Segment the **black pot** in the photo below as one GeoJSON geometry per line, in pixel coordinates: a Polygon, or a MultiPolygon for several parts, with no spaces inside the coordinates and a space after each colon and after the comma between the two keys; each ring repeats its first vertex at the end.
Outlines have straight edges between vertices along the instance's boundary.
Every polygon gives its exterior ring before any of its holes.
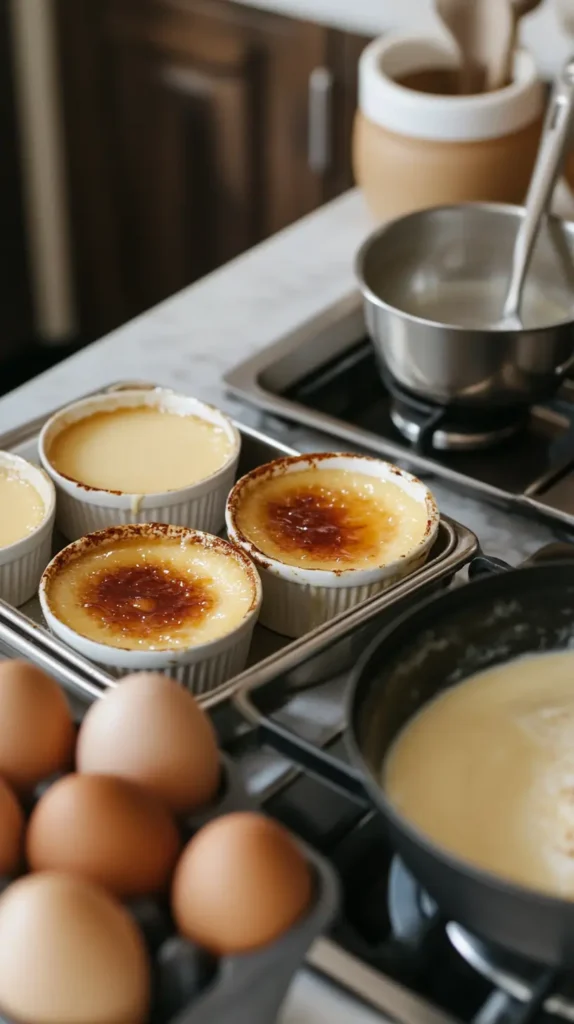
{"type": "Polygon", "coordinates": [[[528,568],[484,578],[418,606],[373,642],[356,671],[350,702],[350,739],[354,757],[362,769],[370,795],[390,827],[393,844],[410,870],[445,913],[477,935],[533,960],[557,966],[574,966],[574,900],[552,898],[511,883],[466,864],[437,847],[396,812],[380,787],[381,767],[390,744],[412,715],[441,691],[479,671],[528,653],[565,649],[574,643],[574,564],[528,568]]]}
{"type": "Polygon", "coordinates": [[[373,641],[353,673],[348,706],[348,737],[356,770],[351,769],[270,722],[264,731],[273,744],[326,780],[355,794],[366,792],[389,826],[393,844],[409,869],[447,916],[480,937],[537,962],[571,969],[574,965],[574,900],[554,898],[511,883],[465,863],[438,847],[410,824],[389,803],[380,785],[382,764],[396,734],[422,706],[440,692],[479,671],[526,654],[574,647],[574,563],[530,567],[488,576],[428,600],[403,615],[373,641]]]}

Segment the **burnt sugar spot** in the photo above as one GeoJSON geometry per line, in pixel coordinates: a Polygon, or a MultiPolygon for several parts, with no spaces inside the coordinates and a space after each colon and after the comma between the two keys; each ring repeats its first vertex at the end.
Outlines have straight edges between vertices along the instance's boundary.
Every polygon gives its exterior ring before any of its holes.
{"type": "Polygon", "coordinates": [[[266,528],[275,544],[285,552],[300,552],[306,554],[310,559],[349,562],[377,551],[382,543],[389,540],[396,531],[396,523],[371,499],[352,493],[344,493],[315,485],[295,488],[285,493],[278,499],[267,500],[265,510],[266,528]]]}
{"type": "Polygon", "coordinates": [[[173,569],[151,564],[143,564],[132,566],[125,566],[94,574],[86,581],[81,598],[84,609],[103,624],[107,625],[123,635],[135,635],[144,639],[151,639],[162,634],[166,628],[175,628],[198,623],[215,608],[216,599],[210,587],[210,579],[194,579],[177,573],[173,569]]]}

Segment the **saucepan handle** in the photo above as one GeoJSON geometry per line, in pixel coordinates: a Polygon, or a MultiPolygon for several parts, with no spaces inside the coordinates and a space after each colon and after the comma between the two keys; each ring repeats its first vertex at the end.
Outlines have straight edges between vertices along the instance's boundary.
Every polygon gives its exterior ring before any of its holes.
{"type": "MultiPolygon", "coordinates": [[[[567,542],[554,542],[546,545],[527,558],[523,565],[544,564],[574,559],[574,544],[567,542]]],[[[496,575],[515,568],[508,563],[493,556],[488,556],[480,552],[471,562],[468,569],[469,579],[475,579],[487,575],[496,575]]]]}
{"type": "Polygon", "coordinates": [[[261,713],[252,699],[248,688],[234,695],[234,703],[242,715],[257,728],[258,737],[263,743],[332,787],[368,806],[371,804],[362,773],[357,769],[303,738],[271,718],[261,713]]]}
{"type": "Polygon", "coordinates": [[[488,556],[480,553],[471,560],[468,569],[468,575],[471,580],[487,575],[497,575],[513,568],[510,564],[500,559],[493,556],[488,556]]]}

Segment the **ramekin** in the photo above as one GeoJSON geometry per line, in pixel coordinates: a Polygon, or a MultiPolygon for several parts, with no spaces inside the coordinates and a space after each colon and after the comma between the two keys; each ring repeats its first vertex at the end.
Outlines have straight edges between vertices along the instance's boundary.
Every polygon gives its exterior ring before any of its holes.
{"type": "Polygon", "coordinates": [[[169,523],[211,533],[218,533],[223,527],[227,495],[235,479],[241,444],[241,437],[230,419],[217,409],[192,397],[176,393],[168,389],[157,388],[148,390],[136,389],[96,396],[78,401],[62,409],[49,419],[40,434],[39,451],[42,465],[57,487],[57,527],[67,539],[73,540],[108,526],[149,522],[169,523]],[[171,491],[139,495],[90,487],[60,474],[51,464],[48,455],[49,448],[56,436],[69,425],[96,413],[143,406],[154,407],[181,415],[193,415],[223,429],[233,446],[226,463],[212,475],[186,487],[171,491]]]}
{"type": "Polygon", "coordinates": [[[338,453],[317,453],[282,458],[257,468],[240,479],[229,494],[226,510],[226,522],[229,539],[249,556],[258,568],[263,583],[263,601],[259,622],[276,633],[293,638],[299,637],[353,606],[390,587],[424,563],[436,537],[440,517],[433,495],[419,479],[389,463],[369,456],[338,453]],[[346,470],[391,482],[422,503],[426,511],[426,529],[420,543],[392,563],[366,569],[351,568],[339,570],[305,569],[286,564],[265,554],[243,534],[238,525],[238,512],[247,491],[276,476],[308,470],[346,470]]]}
{"type": "Polygon", "coordinates": [[[19,607],[35,595],[42,574],[51,557],[56,505],[56,495],[53,483],[43,471],[20,457],[8,452],[0,452],[0,469],[7,469],[19,475],[34,487],[44,502],[45,514],[41,522],[31,533],[9,545],[0,548],[0,599],[19,607]]]}
{"type": "Polygon", "coordinates": [[[89,659],[106,668],[117,679],[129,672],[156,670],[164,672],[174,678],[199,698],[243,670],[248,656],[253,630],[259,614],[262,597],[261,582],[257,571],[251,560],[242,552],[225,540],[202,532],[165,524],[151,523],[111,527],[74,541],[57,554],[44,571],[39,588],[40,604],[48,627],[59,639],[89,659]],[[51,580],[68,564],[84,552],[100,544],[108,544],[115,539],[121,541],[130,537],[171,538],[218,548],[241,563],[252,583],[253,597],[251,607],[242,621],[233,631],[206,643],[179,650],[130,650],[112,647],[84,637],[61,621],[51,609],[49,601],[49,588],[51,580]]]}

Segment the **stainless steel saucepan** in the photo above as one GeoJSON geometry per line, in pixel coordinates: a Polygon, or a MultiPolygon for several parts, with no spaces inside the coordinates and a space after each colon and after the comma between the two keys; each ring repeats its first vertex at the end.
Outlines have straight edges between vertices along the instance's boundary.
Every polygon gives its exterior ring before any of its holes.
{"type": "Polygon", "coordinates": [[[530,405],[555,393],[568,369],[574,365],[574,224],[550,218],[543,224],[534,251],[525,289],[522,310],[523,329],[500,329],[495,322],[500,319],[509,277],[515,238],[523,216],[522,208],[504,205],[475,203],[428,209],[401,218],[379,229],[362,247],[357,256],[357,275],[363,295],[367,326],[379,358],[401,385],[418,395],[438,403],[478,406],[530,405]]]}
{"type": "Polygon", "coordinates": [[[574,109],[574,59],[558,75],[548,108],[542,139],[524,210],[517,207],[478,203],[423,210],[399,219],[382,228],[367,240],[357,256],[357,274],[364,298],[367,323],[379,357],[399,383],[413,392],[438,403],[480,407],[528,405],[553,393],[574,360],[574,225],[545,216],[567,142],[574,109]]]}

